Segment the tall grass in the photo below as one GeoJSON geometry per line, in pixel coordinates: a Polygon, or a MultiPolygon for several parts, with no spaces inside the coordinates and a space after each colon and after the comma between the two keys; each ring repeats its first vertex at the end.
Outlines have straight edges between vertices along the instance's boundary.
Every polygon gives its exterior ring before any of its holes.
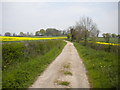
{"type": "Polygon", "coordinates": [[[91,82],[91,87],[96,88],[118,88],[118,80],[119,82],[118,77],[118,56],[119,58],[118,54],[112,53],[107,52],[103,51],[96,50],[88,47],[83,46],[78,43],[74,43],[75,46],[78,52],[81,57],[82,58],[87,70],[87,72],[89,79],[90,84],[91,82]]]}
{"type": "Polygon", "coordinates": [[[26,88],[30,86],[36,79],[45,69],[55,58],[62,50],[64,46],[66,43],[60,40],[49,40],[47,41],[42,42],[36,41],[36,42],[12,43],[7,44],[7,43],[3,45],[3,84],[3,88],[26,88]],[[8,55],[9,58],[5,57],[8,55]],[[8,51],[4,51],[5,50],[7,50],[8,48],[8,51]],[[12,54],[14,55],[11,55],[12,54]],[[12,61],[9,61],[10,60],[12,61]]]}

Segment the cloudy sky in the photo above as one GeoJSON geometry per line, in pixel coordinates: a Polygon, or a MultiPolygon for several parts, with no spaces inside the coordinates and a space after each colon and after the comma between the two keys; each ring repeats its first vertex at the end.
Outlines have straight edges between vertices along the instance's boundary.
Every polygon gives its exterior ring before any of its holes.
{"type": "Polygon", "coordinates": [[[2,24],[0,24],[0,29],[2,30],[2,34],[4,34],[6,32],[16,33],[18,34],[20,32],[33,32],[33,33],[38,30],[44,28],[42,29],[51,28],[56,28],[61,30],[65,30],[70,26],[71,26],[75,25],[76,21],[79,21],[80,17],[85,16],[91,17],[93,20],[98,26],[98,28],[101,32],[102,33],[108,33],[106,32],[113,33],[118,33],[118,3],[116,2],[4,2],[0,3],[0,12],[2,9],[2,18],[0,14],[0,20],[2,20],[2,24]]]}

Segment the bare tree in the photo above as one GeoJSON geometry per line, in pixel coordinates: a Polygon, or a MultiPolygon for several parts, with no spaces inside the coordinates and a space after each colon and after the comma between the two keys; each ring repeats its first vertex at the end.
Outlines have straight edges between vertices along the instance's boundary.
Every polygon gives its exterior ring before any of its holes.
{"type": "Polygon", "coordinates": [[[91,37],[95,36],[93,37],[97,37],[99,33],[99,30],[97,29],[97,25],[93,22],[91,18],[87,17],[82,17],[78,22],[77,21],[74,29],[76,30],[73,30],[72,34],[74,31],[77,41],[82,40],[84,40],[86,46],[87,40],[87,38],[91,36],[91,37]]]}

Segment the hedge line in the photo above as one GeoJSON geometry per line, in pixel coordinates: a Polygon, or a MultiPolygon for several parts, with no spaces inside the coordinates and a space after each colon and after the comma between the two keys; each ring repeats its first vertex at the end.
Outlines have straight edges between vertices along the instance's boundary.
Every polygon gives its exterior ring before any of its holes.
{"type": "MultiPolygon", "coordinates": [[[[112,45],[98,44],[94,42],[87,42],[86,46],[89,47],[90,47],[96,50],[103,50],[107,52],[110,52],[119,53],[120,47],[120,46],[112,45]]],[[[84,45],[84,42],[80,41],[80,44],[84,45]]]]}

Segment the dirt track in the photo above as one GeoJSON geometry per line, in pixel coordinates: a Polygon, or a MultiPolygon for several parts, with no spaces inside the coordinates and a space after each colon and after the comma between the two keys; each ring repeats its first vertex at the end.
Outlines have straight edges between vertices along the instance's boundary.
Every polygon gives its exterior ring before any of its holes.
{"type": "Polygon", "coordinates": [[[90,88],[90,86],[86,75],[86,71],[83,64],[81,59],[78,54],[76,49],[73,44],[73,43],[67,41],[67,45],[66,45],[61,53],[49,66],[43,73],[42,75],[38,77],[38,78],[30,88],[90,88]]]}

